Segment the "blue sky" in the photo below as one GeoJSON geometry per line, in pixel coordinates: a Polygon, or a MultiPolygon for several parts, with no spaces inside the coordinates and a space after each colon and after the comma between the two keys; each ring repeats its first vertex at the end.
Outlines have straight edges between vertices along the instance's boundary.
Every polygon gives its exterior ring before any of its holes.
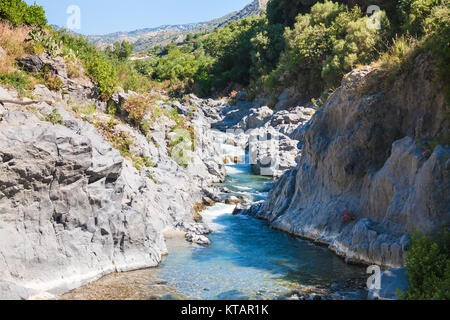
{"type": "MultiPolygon", "coordinates": [[[[181,24],[206,21],[220,17],[233,11],[240,10],[252,0],[124,0],[36,0],[36,3],[44,7],[49,23],[66,27],[67,21],[69,16],[66,12],[68,7],[72,5],[78,5],[81,10],[81,29],[76,31],[83,34],[103,34],[121,31],[127,31],[169,24],[181,24]]],[[[33,4],[35,0],[25,0],[29,4],[33,4]]]]}

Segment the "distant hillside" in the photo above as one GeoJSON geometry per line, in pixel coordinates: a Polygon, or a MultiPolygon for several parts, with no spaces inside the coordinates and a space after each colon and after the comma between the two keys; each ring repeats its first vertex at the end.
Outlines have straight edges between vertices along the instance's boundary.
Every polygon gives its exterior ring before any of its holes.
{"type": "Polygon", "coordinates": [[[232,21],[258,14],[265,9],[269,0],[255,0],[241,10],[229,14],[223,17],[206,22],[195,23],[180,25],[166,25],[154,28],[141,29],[129,32],[120,32],[99,36],[95,35],[87,37],[90,41],[98,46],[103,48],[118,41],[125,41],[135,44],[135,52],[142,52],[157,45],[165,45],[174,41],[182,41],[188,33],[195,33],[205,31],[210,31],[215,28],[220,27],[232,21]]]}

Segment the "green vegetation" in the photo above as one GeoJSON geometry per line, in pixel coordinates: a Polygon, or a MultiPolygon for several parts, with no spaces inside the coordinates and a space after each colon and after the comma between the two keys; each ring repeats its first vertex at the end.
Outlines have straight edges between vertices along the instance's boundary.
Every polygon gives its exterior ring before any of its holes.
{"type": "Polygon", "coordinates": [[[51,123],[54,125],[58,125],[56,124],[63,125],[63,119],[61,115],[57,109],[55,109],[57,108],[53,109],[51,113],[48,114],[43,116],[41,119],[41,121],[46,121],[51,123]]]}
{"type": "Polygon", "coordinates": [[[0,19],[6,20],[16,27],[21,26],[19,25],[23,24],[31,26],[36,26],[43,27],[47,24],[47,20],[45,16],[45,12],[43,8],[35,4],[29,6],[25,1],[19,0],[2,0],[0,3],[0,19]]]}
{"type": "Polygon", "coordinates": [[[400,299],[413,300],[446,300],[450,299],[450,233],[444,231],[439,237],[440,239],[436,240],[419,232],[414,234],[409,244],[408,254],[406,262],[407,273],[409,278],[410,284],[408,292],[404,293],[398,293],[400,299]]]}
{"type": "MultiPolygon", "coordinates": [[[[287,46],[276,69],[272,72],[267,83],[268,88],[281,87],[286,86],[286,82],[291,83],[300,78],[303,82],[309,84],[309,90],[317,97],[325,88],[335,88],[340,82],[344,74],[361,64],[367,64],[375,60],[378,54],[383,48],[385,37],[382,32],[375,29],[367,29],[367,19],[362,13],[360,8],[356,6],[350,10],[344,5],[328,1],[317,3],[311,8],[310,13],[299,15],[292,29],[287,29],[285,35],[287,46]]],[[[384,13],[381,16],[384,28],[389,25],[384,13]]]]}
{"type": "Polygon", "coordinates": [[[98,85],[100,94],[104,100],[108,100],[114,92],[117,85],[117,67],[105,53],[100,51],[93,45],[89,43],[86,39],[81,36],[74,36],[69,34],[64,31],[57,32],[53,32],[52,36],[68,51],[75,53],[77,58],[82,62],[88,76],[98,85]]]}
{"type": "Polygon", "coordinates": [[[5,84],[14,87],[22,96],[25,92],[25,89],[29,86],[29,81],[22,73],[18,72],[11,72],[13,73],[4,74],[0,73],[0,82],[1,84],[5,84]]]}
{"type": "Polygon", "coordinates": [[[115,43],[112,48],[108,47],[105,51],[106,54],[111,57],[121,61],[127,61],[133,52],[133,50],[134,46],[131,44],[125,41],[121,42],[123,43],[117,42],[115,43]]]}
{"type": "Polygon", "coordinates": [[[62,89],[64,85],[63,84],[62,80],[60,79],[58,75],[57,75],[53,73],[49,72],[45,74],[44,77],[45,84],[47,88],[54,91],[58,91],[62,89]]]}
{"type": "MultiPolygon", "coordinates": [[[[269,105],[275,105],[282,90],[293,86],[313,100],[315,108],[319,108],[327,100],[327,93],[338,86],[344,74],[363,64],[376,64],[385,70],[386,85],[399,74],[409,70],[419,52],[429,52],[435,59],[435,80],[444,85],[450,102],[450,48],[449,43],[450,31],[449,0],[412,0],[388,1],[374,0],[372,4],[376,4],[386,11],[380,12],[381,30],[367,28],[367,1],[359,0],[314,1],[310,0],[270,0],[266,15],[250,17],[231,22],[213,31],[187,35],[183,42],[154,47],[147,51],[148,59],[130,61],[133,45],[126,42],[118,42],[104,50],[100,50],[83,37],[70,34],[63,30],[55,31],[46,26],[45,13],[38,5],[27,6],[23,0],[4,0],[0,5],[0,18],[9,22],[0,24],[0,44],[7,54],[0,64],[0,82],[15,87],[23,94],[34,82],[43,83],[53,91],[63,88],[59,78],[47,73],[33,76],[16,71],[15,60],[25,54],[46,52],[54,56],[65,57],[69,77],[82,77],[85,73],[96,84],[103,100],[107,101],[118,88],[139,92],[125,107],[130,123],[138,126],[143,133],[149,136],[150,124],[163,113],[147,92],[162,90],[172,95],[181,95],[187,92],[193,92],[202,96],[221,96],[230,95],[235,98],[239,90],[246,89],[249,99],[260,95],[269,99],[269,105]],[[21,27],[12,28],[10,24],[21,27]]],[[[173,132],[183,130],[188,132],[185,140],[190,141],[189,148],[193,147],[193,128],[176,115],[166,115],[177,123],[173,132]]],[[[122,110],[115,110],[114,104],[108,104],[108,112],[113,116],[122,110]]],[[[96,113],[93,105],[85,114],[96,113]]],[[[123,151],[127,149],[125,144],[118,144],[123,151]]],[[[440,137],[438,141],[448,141],[447,137],[440,137]]]]}

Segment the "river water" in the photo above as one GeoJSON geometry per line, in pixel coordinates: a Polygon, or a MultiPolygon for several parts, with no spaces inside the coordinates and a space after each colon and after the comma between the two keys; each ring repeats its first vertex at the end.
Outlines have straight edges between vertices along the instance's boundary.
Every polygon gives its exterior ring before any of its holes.
{"type": "MultiPolygon", "coordinates": [[[[310,287],[328,286],[362,274],[363,270],[359,267],[349,265],[325,248],[269,228],[265,222],[246,216],[232,216],[234,206],[220,203],[202,213],[204,220],[214,231],[209,237],[212,243],[210,247],[187,246],[168,241],[169,253],[160,268],[160,277],[173,287],[192,299],[275,299],[287,296],[291,292],[302,291],[310,287]]],[[[249,164],[228,166],[228,178],[224,185],[239,195],[247,197],[254,201],[265,199],[272,183],[270,179],[252,175],[249,164]]],[[[344,293],[345,298],[364,298],[364,290],[344,293]]]]}
{"type": "MultiPolygon", "coordinates": [[[[210,236],[211,246],[205,247],[189,244],[181,236],[170,236],[166,239],[169,254],[158,268],[108,276],[97,282],[77,290],[65,296],[66,299],[223,299],[278,299],[290,297],[295,293],[327,292],[329,287],[335,287],[333,298],[354,299],[363,299],[368,295],[363,288],[355,289],[339,285],[345,281],[356,277],[363,278],[364,270],[360,267],[349,265],[325,248],[278,231],[271,229],[266,222],[246,216],[232,216],[235,206],[219,203],[202,212],[203,220],[214,230],[210,236]]],[[[253,201],[265,200],[273,181],[267,178],[252,175],[249,164],[227,166],[228,176],[227,180],[223,185],[238,195],[244,196],[253,201]]]]}

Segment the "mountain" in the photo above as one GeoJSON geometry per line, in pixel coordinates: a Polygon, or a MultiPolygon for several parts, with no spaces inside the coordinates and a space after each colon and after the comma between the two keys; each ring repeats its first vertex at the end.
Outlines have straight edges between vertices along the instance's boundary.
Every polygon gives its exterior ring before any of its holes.
{"type": "Polygon", "coordinates": [[[204,31],[211,31],[216,28],[223,26],[233,21],[258,14],[265,9],[269,0],[255,0],[239,11],[233,12],[223,17],[206,22],[194,23],[178,25],[168,25],[152,28],[141,29],[129,32],[118,32],[105,35],[93,35],[87,37],[91,42],[102,48],[104,48],[118,41],[125,41],[135,44],[135,52],[142,52],[157,45],[165,45],[174,41],[182,41],[188,33],[196,33],[204,31]]]}

